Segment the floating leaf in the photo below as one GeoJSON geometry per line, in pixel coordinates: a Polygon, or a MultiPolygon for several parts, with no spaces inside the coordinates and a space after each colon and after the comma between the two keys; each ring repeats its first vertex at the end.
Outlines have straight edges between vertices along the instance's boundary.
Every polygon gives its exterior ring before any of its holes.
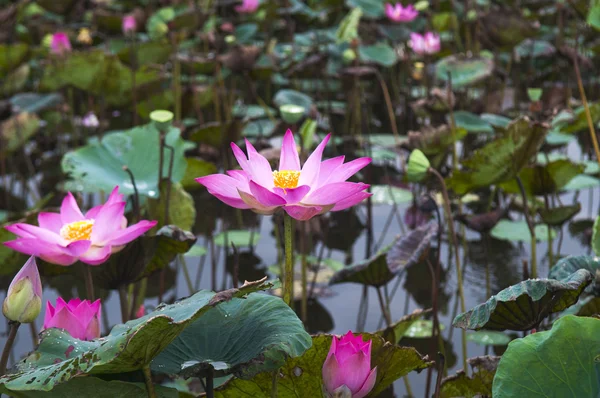
{"type": "Polygon", "coordinates": [[[192,230],[196,217],[196,210],[193,197],[184,189],[180,183],[167,182],[167,180],[163,180],[160,184],[159,191],[159,199],[148,198],[147,205],[150,218],[158,221],[159,227],[168,223],[187,231],[192,230]],[[166,207],[168,203],[168,212],[166,207]]]}
{"type": "MultiPolygon", "coordinates": [[[[531,167],[525,167],[520,171],[519,176],[523,184],[526,194],[532,196],[541,196],[549,194],[553,194],[565,188],[570,182],[584,171],[584,166],[580,164],[576,164],[567,159],[557,159],[544,164],[531,167]]],[[[520,190],[515,179],[500,184],[501,188],[507,192],[516,194],[520,194],[520,190]]]]}
{"type": "Polygon", "coordinates": [[[389,270],[386,258],[389,251],[400,238],[398,237],[389,245],[383,248],[370,258],[346,267],[334,274],[329,283],[334,284],[352,282],[377,287],[382,286],[389,282],[396,275],[389,270]]]}
{"type": "Polygon", "coordinates": [[[118,52],[118,56],[121,61],[129,65],[138,68],[145,65],[160,64],[166,63],[169,59],[173,50],[173,47],[167,43],[156,41],[147,41],[149,42],[137,43],[133,48],[136,51],[133,51],[131,46],[125,46],[118,52]],[[134,56],[132,60],[132,55],[134,56]]]}
{"type": "Polygon", "coordinates": [[[438,230],[438,225],[435,221],[420,226],[399,239],[387,253],[387,264],[391,273],[396,274],[415,264],[423,260],[427,254],[431,241],[437,236],[438,230]]]}
{"type": "Polygon", "coordinates": [[[563,191],[576,191],[593,188],[600,186],[600,179],[586,175],[577,175],[572,179],[564,186],[563,191]]]}
{"type": "MultiPolygon", "coordinates": [[[[514,221],[503,219],[502,218],[490,232],[491,236],[497,239],[512,241],[516,241],[531,242],[531,236],[526,220],[518,221],[514,221]]],[[[535,225],[534,231],[535,230],[536,241],[548,241],[548,226],[544,224],[535,225]]],[[[553,239],[556,235],[555,231],[551,230],[550,235],[553,239]]]]}
{"type": "Polygon", "coordinates": [[[277,92],[274,97],[273,102],[279,107],[283,105],[290,104],[300,106],[304,108],[306,113],[310,110],[313,104],[312,98],[307,95],[295,90],[287,89],[282,89],[277,92]]]}
{"type": "Polygon", "coordinates": [[[492,125],[492,126],[501,128],[506,129],[511,122],[511,119],[501,115],[497,115],[493,114],[484,113],[480,115],[481,119],[482,119],[492,125]]]}
{"type": "Polygon", "coordinates": [[[378,44],[367,46],[359,46],[358,50],[359,54],[361,60],[365,62],[372,62],[386,67],[390,67],[394,65],[397,61],[397,57],[394,49],[387,44],[383,43],[378,43],[378,44]]]}
{"type": "Polygon", "coordinates": [[[546,134],[546,126],[533,122],[524,117],[511,122],[504,136],[491,142],[475,152],[471,158],[462,162],[463,170],[455,170],[447,182],[450,188],[459,194],[463,195],[474,189],[500,183],[514,178],[527,163],[530,157],[534,155],[543,142],[546,134]]]}
{"type": "Polygon", "coordinates": [[[213,236],[214,244],[218,246],[231,246],[232,242],[238,249],[245,246],[255,246],[259,241],[261,236],[260,233],[250,231],[246,230],[229,230],[218,234],[213,236]]]}
{"type": "MultiPolygon", "coordinates": [[[[569,256],[559,260],[550,270],[549,274],[549,278],[561,280],[567,277],[578,270],[587,270],[593,275],[597,275],[600,271],[600,258],[589,256],[569,256]]],[[[589,292],[595,292],[596,296],[600,296],[600,285],[595,278],[593,284],[586,290],[589,292]]]]}
{"type": "Polygon", "coordinates": [[[239,377],[250,378],[260,372],[277,369],[284,364],[287,357],[298,357],[311,347],[312,340],[293,310],[278,297],[254,293],[243,299],[234,299],[220,305],[217,311],[210,311],[187,328],[152,361],[152,369],[158,372],[191,376],[212,364],[218,376],[234,373],[239,377]]]}
{"type": "MultiPolygon", "coordinates": [[[[123,166],[127,166],[133,175],[139,194],[156,198],[159,194],[158,186],[159,144],[159,132],[153,123],[146,125],[122,132],[106,133],[102,139],[65,154],[61,163],[63,172],[70,176],[69,188],[75,191],[94,192],[109,192],[118,184],[121,193],[128,195],[135,193],[129,175],[123,170],[123,166]]],[[[172,127],[165,136],[165,143],[173,148],[173,158],[172,182],[178,182],[183,178],[187,164],[184,156],[185,142],[180,137],[180,130],[172,127]]],[[[164,148],[163,176],[168,176],[171,151],[164,148]]]]}
{"type": "Polygon", "coordinates": [[[63,99],[61,95],[57,93],[44,94],[34,93],[30,93],[20,93],[11,97],[10,102],[14,108],[15,108],[20,112],[36,113],[56,106],[62,103],[63,99]]]}
{"type": "Polygon", "coordinates": [[[382,204],[391,205],[412,202],[413,198],[413,193],[409,190],[388,185],[372,185],[370,190],[373,195],[371,199],[374,204],[382,204]]]}
{"type": "Polygon", "coordinates": [[[484,330],[481,330],[473,332],[467,334],[467,340],[475,343],[482,346],[503,346],[508,345],[511,340],[510,336],[509,336],[504,333],[496,331],[484,330]]]}
{"type": "Polygon", "coordinates": [[[446,398],[460,397],[469,398],[473,398],[485,396],[492,396],[492,387],[493,379],[501,357],[485,356],[466,359],[467,361],[475,370],[470,378],[464,370],[458,371],[456,375],[450,376],[442,380],[441,389],[441,397],[446,398]]]}
{"type": "MultiPolygon", "coordinates": [[[[411,324],[409,328],[405,331],[404,336],[411,338],[431,338],[433,334],[433,321],[429,320],[418,320],[411,324]]],[[[440,331],[445,329],[445,326],[442,324],[440,324],[440,331]]]]}
{"type": "Polygon", "coordinates": [[[530,279],[511,286],[501,291],[496,295],[469,311],[458,315],[453,322],[453,326],[468,329],[478,330],[482,329],[527,331],[537,327],[549,314],[562,311],[577,302],[579,296],[582,292],[592,281],[592,275],[589,271],[581,269],[577,271],[568,277],[560,281],[552,279],[530,279]]]}
{"type": "Polygon", "coordinates": [[[470,112],[464,111],[455,111],[454,116],[456,126],[460,128],[464,128],[467,132],[474,133],[486,133],[491,134],[495,132],[491,124],[479,116],[470,112]]]}
{"type": "Polygon", "coordinates": [[[181,181],[181,184],[186,191],[199,190],[202,186],[195,181],[195,178],[201,177],[217,173],[217,166],[212,163],[202,159],[194,157],[187,157],[186,159],[187,165],[185,173],[181,181]]]}
{"type": "Polygon", "coordinates": [[[596,397],[600,392],[600,379],[597,375],[595,358],[600,351],[600,320],[594,318],[578,317],[569,314],[555,322],[551,330],[535,333],[512,341],[500,361],[494,378],[492,394],[494,398],[535,396],[568,397],[596,397]]]}
{"type": "Polygon", "coordinates": [[[252,292],[272,287],[263,280],[246,284],[239,289],[233,289],[220,292],[201,291],[190,297],[170,305],[161,305],[153,312],[145,316],[114,327],[108,336],[90,341],[83,341],[72,338],[65,330],[52,328],[44,331],[41,336],[41,342],[35,351],[17,365],[17,371],[0,378],[0,388],[9,393],[13,391],[49,391],[57,385],[64,383],[77,376],[100,374],[119,374],[140,369],[148,364],[188,326],[207,312],[222,302],[230,300],[235,297],[242,297],[252,292]]]}
{"type": "Polygon", "coordinates": [[[425,311],[420,309],[414,311],[410,314],[406,315],[399,320],[383,330],[379,330],[376,334],[380,335],[393,344],[397,344],[406,334],[410,327],[430,310],[425,311]]]}
{"type": "Polygon", "coordinates": [[[558,206],[558,207],[547,209],[542,208],[538,209],[538,213],[544,223],[551,226],[555,226],[560,227],[565,223],[573,218],[576,214],[580,212],[581,208],[581,203],[577,203],[574,205],[558,206]]]}
{"type": "MultiPolygon", "coordinates": [[[[322,397],[322,366],[328,353],[332,339],[331,335],[312,336],[313,343],[311,348],[304,353],[301,357],[288,359],[279,372],[277,389],[279,398],[316,397],[322,397]]],[[[434,362],[428,362],[428,357],[422,357],[414,348],[397,346],[385,341],[382,337],[374,334],[362,333],[363,340],[372,340],[372,346],[371,367],[377,367],[377,378],[374,389],[369,394],[376,396],[391,385],[396,380],[414,370],[419,371],[430,366],[434,362]]],[[[234,379],[215,391],[215,398],[270,398],[272,389],[272,373],[268,372],[259,373],[253,380],[234,379]]]]}
{"type": "Polygon", "coordinates": [[[409,131],[409,144],[411,148],[420,150],[427,155],[436,155],[445,153],[448,149],[448,147],[456,142],[461,140],[467,136],[467,130],[463,128],[456,128],[453,132],[449,125],[443,125],[436,128],[432,128],[427,126],[422,127],[420,131],[417,132],[409,131]]]}
{"type": "Polygon", "coordinates": [[[436,65],[436,75],[439,80],[446,81],[450,72],[453,87],[457,88],[477,83],[489,77],[492,73],[494,69],[494,62],[490,59],[482,57],[468,57],[461,55],[452,55],[439,60],[436,65]]]}

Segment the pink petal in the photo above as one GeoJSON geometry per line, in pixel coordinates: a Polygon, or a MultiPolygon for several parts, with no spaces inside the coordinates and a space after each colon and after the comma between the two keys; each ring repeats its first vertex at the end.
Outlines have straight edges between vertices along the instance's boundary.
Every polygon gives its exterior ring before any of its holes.
{"type": "Polygon", "coordinates": [[[96,245],[101,245],[106,241],[121,228],[121,220],[124,215],[124,211],[126,203],[124,202],[119,202],[107,205],[106,205],[98,212],[92,228],[91,241],[96,245]]]}
{"type": "Polygon", "coordinates": [[[310,186],[304,185],[296,188],[290,189],[274,188],[275,193],[284,199],[287,204],[295,204],[301,201],[306,195],[310,190],[310,186]]]}
{"type": "Polygon", "coordinates": [[[85,332],[84,339],[87,340],[92,340],[100,337],[100,316],[99,314],[96,316],[92,317],[87,325],[85,332]]]}
{"type": "Polygon", "coordinates": [[[108,237],[107,243],[112,246],[117,246],[124,245],[132,241],[145,233],[156,225],[158,221],[151,221],[143,220],[126,228],[108,237]]]}
{"type": "Polygon", "coordinates": [[[65,243],[63,239],[58,234],[47,229],[42,228],[35,226],[23,223],[17,223],[6,227],[6,229],[15,234],[20,236],[23,235],[26,237],[38,238],[39,240],[47,242],[56,244],[60,244],[65,243]],[[26,234],[20,234],[21,231],[26,234]]]}
{"type": "Polygon", "coordinates": [[[298,183],[298,185],[307,185],[311,186],[318,181],[322,155],[325,148],[330,138],[331,134],[328,134],[309,157],[303,166],[301,172],[298,183]]]}
{"type": "Polygon", "coordinates": [[[67,266],[76,262],[77,258],[68,255],[61,250],[64,249],[56,244],[43,241],[37,238],[22,238],[11,241],[4,242],[4,245],[22,253],[39,257],[46,261],[54,264],[67,266]]]}
{"type": "Polygon", "coordinates": [[[246,205],[254,211],[260,214],[267,215],[273,214],[280,206],[274,206],[272,207],[266,206],[250,194],[239,190],[239,194],[241,198],[246,205]]]}
{"type": "Polygon", "coordinates": [[[339,349],[336,355],[340,367],[343,374],[343,382],[354,394],[360,390],[368,376],[370,372],[370,359],[361,351],[347,358],[343,362],[339,357],[339,349]]]}
{"type": "Polygon", "coordinates": [[[252,170],[247,157],[244,153],[236,144],[232,142],[230,145],[236,159],[241,167],[247,174],[251,174],[252,170]]]}
{"type": "Polygon", "coordinates": [[[373,388],[375,384],[377,376],[377,366],[370,371],[370,372],[368,376],[360,390],[353,394],[351,398],[362,398],[366,396],[373,388]]]}
{"type": "Polygon", "coordinates": [[[79,260],[84,263],[95,266],[95,265],[99,265],[105,262],[110,256],[112,252],[110,244],[103,246],[91,246],[88,251],[79,257],[79,260]]]}
{"type": "Polygon", "coordinates": [[[43,325],[43,329],[49,328],[48,324],[49,320],[54,316],[55,310],[50,301],[46,301],[46,310],[43,325]]]}
{"type": "Polygon", "coordinates": [[[343,371],[340,367],[335,355],[329,355],[323,364],[322,371],[323,384],[328,392],[331,394],[339,387],[343,384],[343,371]]]}
{"type": "Polygon", "coordinates": [[[249,162],[251,166],[252,170],[250,177],[250,179],[254,181],[258,184],[268,189],[270,189],[274,186],[273,175],[271,167],[269,162],[264,156],[260,155],[248,140],[246,140],[246,145],[248,152],[249,158],[249,162]]]}
{"type": "Polygon", "coordinates": [[[85,219],[85,218],[81,212],[77,203],[73,195],[69,191],[63,200],[61,205],[60,214],[63,224],[67,224],[85,219]]]}
{"type": "Polygon", "coordinates": [[[328,180],[325,181],[325,183],[330,183],[341,182],[345,181],[367,165],[371,163],[372,159],[366,157],[362,157],[349,162],[345,164],[341,165],[333,171],[328,180]]]}
{"type": "Polygon", "coordinates": [[[294,205],[290,206],[284,206],[283,208],[289,216],[290,215],[293,219],[304,221],[309,219],[323,212],[324,208],[319,206],[301,206],[294,205]]]}
{"type": "Polygon", "coordinates": [[[327,359],[335,353],[337,349],[337,338],[336,336],[332,336],[332,342],[330,346],[329,353],[328,351],[327,359]]]}
{"type": "Polygon", "coordinates": [[[329,180],[331,175],[339,166],[343,164],[345,158],[344,155],[328,159],[322,162],[320,166],[319,176],[317,184],[313,187],[313,191],[325,184],[329,180]]]}
{"type": "Polygon", "coordinates": [[[331,211],[341,211],[356,205],[372,195],[370,192],[361,191],[344,199],[340,201],[335,204],[331,211]]]}
{"type": "Polygon", "coordinates": [[[51,231],[59,235],[61,229],[63,225],[60,214],[56,213],[44,212],[40,212],[38,215],[38,223],[40,228],[46,229],[51,231]]]}
{"type": "Polygon", "coordinates": [[[55,315],[48,319],[48,314],[46,314],[47,320],[46,318],[44,322],[45,328],[59,328],[64,329],[73,337],[81,340],[85,339],[85,329],[76,317],[70,311],[66,306],[55,312],[55,315]]]}
{"type": "Polygon", "coordinates": [[[288,129],[285,134],[283,140],[281,151],[279,166],[279,170],[289,170],[300,171],[300,161],[296,145],[292,131],[288,129]]]}
{"type": "Polygon", "coordinates": [[[224,203],[232,207],[242,209],[248,209],[251,207],[245,203],[241,198],[232,198],[224,196],[217,194],[213,194],[216,198],[220,200],[224,203]]]}
{"type": "Polygon", "coordinates": [[[196,178],[197,182],[205,186],[209,192],[213,195],[218,195],[235,199],[239,199],[239,196],[237,192],[238,188],[241,188],[241,184],[239,180],[230,176],[222,174],[213,174],[207,176],[196,178]]]}
{"type": "Polygon", "coordinates": [[[42,294],[42,289],[40,277],[34,255],[26,261],[26,262],[23,266],[14,277],[12,281],[9,286],[7,296],[10,295],[14,285],[18,282],[24,279],[29,279],[34,289],[34,293],[41,298],[42,294]]]}
{"type": "Polygon", "coordinates": [[[358,192],[363,191],[369,187],[369,185],[361,183],[341,182],[328,184],[311,193],[308,197],[304,199],[303,203],[309,205],[324,205],[335,204],[340,201],[341,201],[358,192]]]}
{"type": "Polygon", "coordinates": [[[91,240],[78,240],[80,241],[75,241],[69,244],[63,249],[65,253],[69,255],[69,256],[78,257],[82,255],[89,250],[91,244],[91,240]]]}
{"type": "Polygon", "coordinates": [[[259,185],[254,181],[250,181],[249,185],[252,196],[258,200],[263,206],[270,207],[282,206],[282,205],[286,204],[286,200],[278,195],[259,185]]]}
{"type": "Polygon", "coordinates": [[[63,300],[61,296],[57,302],[57,311],[64,306],[68,307],[70,311],[74,313],[84,300],[83,301],[79,298],[78,297],[70,299],[67,304],[64,302],[64,298],[63,300]]]}

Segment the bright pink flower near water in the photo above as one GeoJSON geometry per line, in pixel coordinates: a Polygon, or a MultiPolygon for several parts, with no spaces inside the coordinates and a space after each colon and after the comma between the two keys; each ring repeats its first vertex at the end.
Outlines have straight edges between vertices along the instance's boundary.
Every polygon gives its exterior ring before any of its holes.
{"type": "Polygon", "coordinates": [[[323,382],[326,390],[330,395],[334,395],[335,391],[345,386],[350,390],[353,398],[361,398],[366,396],[373,388],[375,384],[377,373],[377,367],[371,369],[371,341],[364,342],[360,335],[354,336],[350,330],[348,333],[340,338],[333,337],[331,346],[329,352],[322,369],[323,382]]]}
{"type": "Polygon", "coordinates": [[[52,35],[50,48],[52,53],[58,55],[64,55],[72,50],[71,44],[67,33],[63,32],[57,32],[52,35]]]}
{"type": "Polygon", "coordinates": [[[128,34],[136,32],[137,24],[135,17],[132,15],[127,15],[123,17],[122,24],[122,29],[124,34],[128,34]]]}
{"type": "Polygon", "coordinates": [[[135,314],[136,319],[137,318],[140,318],[144,316],[145,314],[145,307],[142,303],[138,309],[135,314]]]}
{"type": "Polygon", "coordinates": [[[421,55],[428,54],[434,54],[440,51],[441,47],[440,36],[429,31],[423,35],[413,32],[410,36],[409,46],[413,49],[414,52],[421,55]]]}
{"type": "Polygon", "coordinates": [[[360,158],[344,164],[344,155],[321,161],[322,155],[330,136],[326,136],[309,157],[302,167],[292,131],[288,129],[282,142],[279,170],[273,171],[268,160],[257,152],[250,142],[246,140],[247,156],[235,143],[231,143],[232,150],[242,170],[229,170],[226,174],[215,174],[195,179],[196,181],[205,186],[211,194],[232,207],[243,209],[251,209],[260,214],[272,214],[281,207],[292,217],[298,220],[307,220],[315,216],[326,212],[343,210],[355,205],[371,195],[366,190],[370,185],[345,181],[371,162],[371,158],[360,158]]]}
{"type": "Polygon", "coordinates": [[[92,340],[100,337],[101,303],[99,299],[92,303],[88,300],[81,300],[78,298],[73,298],[67,303],[60,297],[58,297],[55,308],[48,300],[46,307],[43,329],[54,328],[58,328],[65,329],[73,337],[82,340],[92,340]]]}
{"type": "Polygon", "coordinates": [[[14,224],[4,227],[9,231],[18,236],[16,240],[5,242],[6,246],[23,253],[39,257],[48,262],[60,265],[70,265],[79,260],[89,265],[99,265],[106,261],[112,253],[119,251],[128,243],[137,238],[156,225],[156,221],[149,221],[143,220],[128,227],[124,212],[126,203],[123,199],[123,195],[119,194],[117,185],[113,190],[105,204],[94,207],[83,215],[75,199],[71,193],[67,194],[62,203],[60,213],[40,212],[38,216],[38,226],[21,223],[14,224]]]}
{"type": "Polygon", "coordinates": [[[235,10],[239,13],[253,13],[258,9],[259,5],[259,0],[242,0],[242,4],[235,7],[235,10]]]}
{"type": "Polygon", "coordinates": [[[391,21],[396,22],[410,22],[414,20],[418,16],[418,12],[413,5],[409,5],[404,7],[399,2],[394,5],[386,3],[385,9],[386,15],[391,21]]]}

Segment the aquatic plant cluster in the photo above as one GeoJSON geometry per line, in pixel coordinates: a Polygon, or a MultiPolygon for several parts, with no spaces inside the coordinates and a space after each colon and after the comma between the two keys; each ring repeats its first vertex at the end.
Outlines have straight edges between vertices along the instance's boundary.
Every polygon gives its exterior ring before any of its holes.
{"type": "Polygon", "coordinates": [[[592,205],[600,184],[600,90],[594,67],[599,61],[600,2],[594,1],[391,1],[375,0],[287,1],[0,0],[0,272],[5,328],[0,365],[0,394],[18,397],[130,396],[135,397],[424,397],[600,397],[600,217],[592,205]],[[395,296],[402,282],[406,297],[395,296]]]}

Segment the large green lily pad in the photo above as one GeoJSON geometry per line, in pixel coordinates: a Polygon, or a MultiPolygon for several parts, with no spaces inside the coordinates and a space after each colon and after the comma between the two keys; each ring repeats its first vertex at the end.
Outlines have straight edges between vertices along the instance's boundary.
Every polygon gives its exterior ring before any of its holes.
{"type": "MultiPolygon", "coordinates": [[[[557,159],[546,164],[523,168],[520,172],[519,176],[523,184],[526,194],[531,196],[540,195],[552,194],[562,190],[574,178],[583,173],[585,166],[581,164],[576,164],[566,159],[557,159]]],[[[511,180],[501,184],[502,189],[510,193],[521,194],[516,180],[511,180]]]]}
{"type": "Polygon", "coordinates": [[[222,304],[215,310],[209,312],[189,326],[164,350],[152,362],[152,369],[158,372],[191,376],[212,365],[218,375],[234,373],[239,377],[250,378],[260,372],[277,369],[284,364],[287,357],[298,357],[312,345],[312,340],[293,310],[278,297],[254,293],[241,300],[236,298],[222,304]]]}
{"type": "Polygon", "coordinates": [[[549,209],[538,209],[538,213],[544,223],[553,226],[559,227],[571,219],[580,212],[581,208],[581,203],[577,203],[573,205],[560,206],[549,209]]]}
{"type": "Polygon", "coordinates": [[[432,156],[442,154],[448,150],[449,146],[466,137],[468,133],[465,128],[456,128],[453,132],[449,125],[445,124],[435,128],[424,126],[417,132],[409,131],[409,145],[414,149],[420,149],[425,155],[432,156]]]}
{"type": "Polygon", "coordinates": [[[360,46],[358,49],[359,55],[361,60],[365,62],[372,62],[378,64],[382,66],[389,67],[393,66],[398,60],[394,49],[387,44],[383,43],[378,43],[378,44],[366,46],[360,46]]]}
{"type": "MultiPolygon", "coordinates": [[[[558,261],[551,269],[549,273],[549,278],[552,278],[560,280],[565,278],[579,270],[586,270],[595,276],[600,272],[600,258],[589,256],[568,256],[558,261]]],[[[600,285],[594,277],[594,281],[592,284],[587,290],[589,292],[595,292],[596,295],[600,297],[600,285]]]]}
{"type": "Polygon", "coordinates": [[[467,132],[474,133],[484,133],[493,134],[494,130],[492,126],[489,122],[477,115],[473,113],[466,111],[455,111],[454,114],[454,118],[457,128],[464,128],[467,132]]]}
{"type": "Polygon", "coordinates": [[[473,368],[472,376],[468,376],[464,370],[458,371],[456,375],[450,376],[442,380],[441,391],[441,397],[446,398],[460,397],[469,398],[474,398],[484,396],[491,396],[493,379],[501,357],[489,356],[479,357],[469,358],[467,361],[473,368]]]}
{"type": "Polygon", "coordinates": [[[158,221],[159,226],[169,223],[177,226],[185,230],[192,230],[196,219],[196,209],[193,197],[184,189],[180,183],[174,183],[168,184],[167,180],[163,180],[159,185],[160,198],[148,198],[147,206],[150,218],[158,221]],[[167,202],[169,207],[166,210],[167,202]],[[168,220],[164,219],[168,215],[168,220]]]}
{"type": "Polygon", "coordinates": [[[410,190],[392,186],[388,185],[372,185],[370,190],[373,196],[371,198],[373,204],[382,204],[391,205],[405,203],[409,203],[413,201],[413,195],[410,190]]]}
{"type": "Polygon", "coordinates": [[[260,281],[248,283],[239,289],[232,289],[216,293],[209,291],[201,291],[190,297],[169,305],[160,305],[151,313],[145,316],[114,327],[108,336],[90,341],[83,341],[73,338],[65,330],[52,328],[42,332],[41,342],[37,349],[17,365],[17,371],[0,378],[0,388],[7,392],[18,391],[50,391],[57,385],[64,383],[75,377],[87,375],[125,373],[138,370],[147,365],[185,329],[193,322],[217,305],[236,297],[242,297],[253,292],[270,288],[272,284],[264,282],[266,278],[260,281]]]}
{"type": "MultiPolygon", "coordinates": [[[[110,192],[117,184],[121,193],[128,195],[134,193],[134,188],[128,174],[123,170],[123,166],[127,166],[134,176],[137,189],[140,195],[151,197],[158,197],[159,193],[158,185],[159,151],[159,132],[154,124],[150,123],[127,131],[107,133],[100,141],[95,141],[83,147],[79,148],[64,155],[61,163],[63,171],[71,178],[66,187],[75,191],[92,192],[110,192]]],[[[176,183],[183,178],[187,164],[184,155],[186,144],[181,138],[179,129],[171,127],[165,136],[165,143],[173,148],[173,167],[171,180],[176,183]]],[[[163,177],[167,177],[171,156],[171,151],[164,148],[163,177]]]]}
{"type": "Polygon", "coordinates": [[[511,342],[501,359],[494,378],[492,395],[496,398],[540,396],[553,397],[597,397],[600,392],[600,379],[597,372],[600,365],[597,359],[600,352],[600,319],[569,315],[562,318],[554,323],[551,330],[535,333],[511,342]]]}
{"type": "Polygon", "coordinates": [[[535,122],[531,122],[528,118],[523,117],[512,122],[503,136],[491,142],[475,152],[471,158],[462,162],[463,169],[454,171],[452,176],[447,180],[448,186],[458,194],[463,195],[472,190],[500,183],[515,178],[522,168],[537,151],[543,142],[547,131],[546,126],[535,122]]]}
{"type": "Polygon", "coordinates": [[[435,221],[420,226],[398,240],[387,253],[387,264],[391,273],[396,274],[411,266],[420,262],[427,254],[431,241],[437,236],[438,230],[438,225],[435,221]]]}
{"type": "MultiPolygon", "coordinates": [[[[517,221],[502,219],[494,227],[490,232],[491,236],[497,239],[513,241],[531,242],[531,235],[527,224],[525,220],[517,221]]],[[[539,224],[534,227],[536,237],[536,241],[548,241],[548,226],[544,224],[539,224]]],[[[552,229],[550,232],[550,237],[554,238],[556,234],[552,229]]]]}
{"type": "Polygon", "coordinates": [[[492,59],[481,57],[468,57],[461,55],[451,55],[440,60],[436,65],[436,75],[439,80],[446,81],[450,72],[453,87],[461,87],[477,83],[490,76],[494,69],[494,63],[492,59]]]}
{"type": "MultiPolygon", "coordinates": [[[[322,367],[330,347],[332,339],[331,335],[312,336],[313,346],[300,357],[288,359],[279,372],[277,391],[279,398],[322,397],[322,367]]],[[[371,368],[377,366],[377,379],[374,388],[371,392],[371,396],[376,396],[388,387],[396,380],[414,370],[419,371],[430,366],[434,362],[428,362],[428,357],[422,357],[413,347],[400,347],[385,341],[381,336],[362,332],[363,340],[372,340],[371,368]]],[[[272,372],[259,373],[253,380],[233,379],[215,392],[215,398],[271,398],[272,372]]]]}
{"type": "Polygon", "coordinates": [[[485,302],[466,312],[458,315],[453,321],[453,325],[460,328],[478,330],[482,329],[495,330],[508,330],[526,331],[537,327],[549,314],[562,311],[577,302],[579,296],[592,280],[592,275],[588,270],[580,269],[563,280],[545,279],[530,279],[511,286],[501,291],[497,295],[493,296],[485,302]]]}

